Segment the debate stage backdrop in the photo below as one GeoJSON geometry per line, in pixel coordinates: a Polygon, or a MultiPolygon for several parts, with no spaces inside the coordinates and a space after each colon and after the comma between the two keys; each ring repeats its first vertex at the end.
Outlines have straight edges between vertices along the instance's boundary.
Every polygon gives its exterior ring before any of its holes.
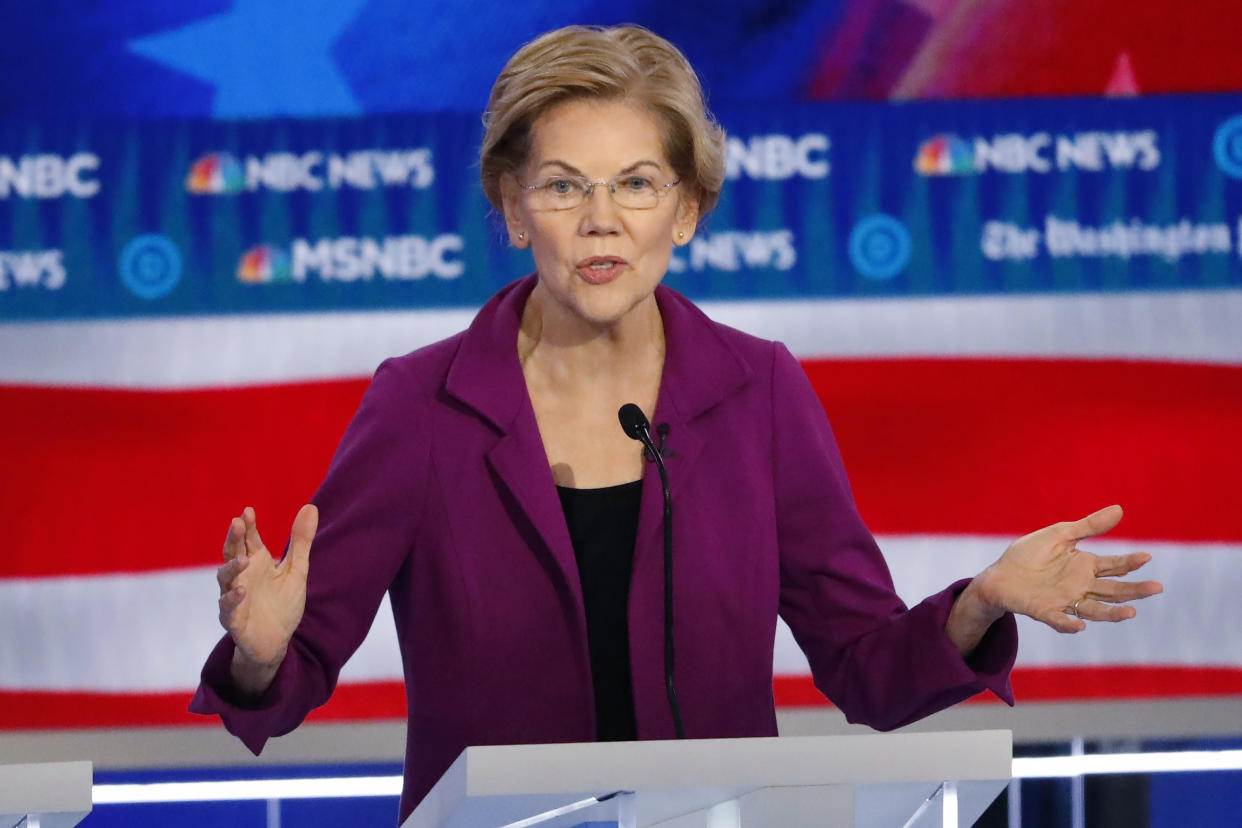
{"type": "MultiPolygon", "coordinates": [[[[1242,65],[1231,58],[1242,13],[1233,5],[934,0],[731,4],[726,10],[644,3],[430,4],[237,0],[233,2],[97,3],[90,12],[30,3],[12,11],[0,88],[0,524],[0,729],[202,724],[184,710],[217,631],[213,572],[229,516],[251,503],[271,540],[311,494],[378,361],[460,331],[487,296],[530,269],[529,256],[510,250],[476,183],[479,112],[498,67],[527,38],[564,22],[642,22],[679,43],[702,73],[712,105],[729,134],[727,184],[719,207],[690,245],[675,254],[667,281],[725,323],[786,342],[805,366],[835,427],[859,504],[909,601],[984,567],[1018,534],[1119,501],[1128,515],[1097,551],[1151,550],[1167,595],[1140,606],[1137,621],[1066,638],[1025,623],[1014,685],[1020,701],[1242,695],[1242,432],[1242,65]]],[[[399,661],[387,606],[319,719],[362,720],[403,716],[399,661]]],[[[822,704],[784,627],[775,659],[779,705],[822,704]]]]}

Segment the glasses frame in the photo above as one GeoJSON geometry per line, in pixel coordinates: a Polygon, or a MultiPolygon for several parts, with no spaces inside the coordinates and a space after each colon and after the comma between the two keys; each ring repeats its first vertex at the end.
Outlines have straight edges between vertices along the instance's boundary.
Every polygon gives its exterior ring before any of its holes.
{"type": "MultiPolygon", "coordinates": [[[[632,174],[622,174],[608,180],[593,182],[581,176],[553,176],[552,178],[572,181],[582,186],[583,195],[579,202],[571,206],[538,209],[539,212],[562,212],[576,209],[587,203],[598,186],[605,186],[614,205],[619,209],[632,210],[646,210],[655,209],[672,188],[680,184],[683,179],[678,179],[670,183],[656,186],[653,181],[652,185],[657,201],[649,207],[629,207],[616,202],[616,188],[619,181],[632,177],[645,177],[632,174]]],[[[533,185],[517,184],[521,189],[530,192],[541,190],[549,186],[550,180],[540,184],[533,185]]]]}

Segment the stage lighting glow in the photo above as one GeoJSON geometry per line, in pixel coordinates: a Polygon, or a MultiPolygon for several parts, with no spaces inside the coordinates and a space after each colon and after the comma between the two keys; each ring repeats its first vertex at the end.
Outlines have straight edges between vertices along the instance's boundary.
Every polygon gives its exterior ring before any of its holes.
{"type": "Polygon", "coordinates": [[[144,783],[134,784],[97,784],[93,786],[93,801],[97,804],[122,804],[168,802],[217,801],[398,796],[402,789],[402,776],[392,776],[262,779],[219,781],[144,783]]]}
{"type": "Polygon", "coordinates": [[[1068,777],[1099,774],[1242,770],[1242,750],[1221,750],[1217,751],[1191,751],[1103,754],[1091,754],[1068,756],[1018,758],[1013,759],[1013,776],[1020,779],[1037,778],[1068,777]]]}

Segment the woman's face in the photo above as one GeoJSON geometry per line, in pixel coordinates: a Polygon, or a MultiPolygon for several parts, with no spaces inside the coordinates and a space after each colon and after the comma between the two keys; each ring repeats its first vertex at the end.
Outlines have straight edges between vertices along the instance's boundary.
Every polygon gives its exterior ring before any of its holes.
{"type": "Polygon", "coordinates": [[[534,123],[532,150],[519,182],[508,177],[502,184],[505,218],[512,244],[531,249],[544,299],[594,327],[614,325],[637,307],[648,301],[667,269],[673,244],[687,244],[693,235],[698,216],[697,206],[681,186],[663,187],[678,180],[663,153],[660,127],[654,118],[636,107],[617,101],[574,100],[560,105],[541,115],[534,123]],[[584,179],[591,182],[606,182],[623,176],[627,185],[639,185],[648,178],[662,195],[651,209],[627,209],[616,205],[605,184],[599,184],[580,206],[563,210],[541,210],[534,195],[517,185],[541,185],[552,179],[584,179]]]}

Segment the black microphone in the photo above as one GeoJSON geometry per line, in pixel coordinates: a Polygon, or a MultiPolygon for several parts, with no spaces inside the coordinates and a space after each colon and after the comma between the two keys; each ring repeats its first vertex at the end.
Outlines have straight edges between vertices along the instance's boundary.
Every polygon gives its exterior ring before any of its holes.
{"type": "Polygon", "coordinates": [[[627,403],[619,409],[618,416],[621,426],[628,436],[643,443],[647,452],[656,462],[662,483],[664,503],[664,630],[665,678],[668,701],[677,739],[684,739],[685,735],[674,682],[672,535],[672,504],[667,472],[662,455],[664,441],[667,435],[667,428],[662,425],[661,431],[662,445],[658,450],[651,438],[649,421],[637,404],[627,403]]]}
{"type": "Polygon", "coordinates": [[[651,443],[650,432],[650,423],[640,407],[633,403],[626,403],[618,410],[618,416],[621,426],[626,434],[631,438],[642,442],[646,445],[651,443]]]}

